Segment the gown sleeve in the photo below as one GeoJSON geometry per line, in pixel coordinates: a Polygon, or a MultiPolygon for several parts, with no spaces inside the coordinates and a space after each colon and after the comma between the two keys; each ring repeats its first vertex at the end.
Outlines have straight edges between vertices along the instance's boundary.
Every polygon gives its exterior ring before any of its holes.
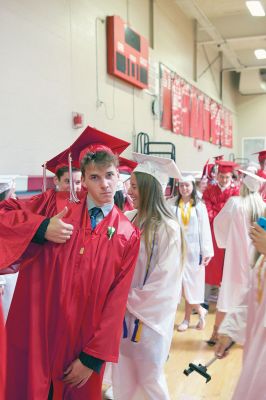
{"type": "Polygon", "coordinates": [[[126,246],[120,270],[113,283],[106,299],[104,308],[102,312],[100,323],[92,338],[83,349],[83,353],[85,353],[105,361],[116,362],[118,361],[119,348],[122,330],[123,320],[125,314],[127,298],[133,275],[135,265],[137,260],[140,242],[139,232],[136,228],[131,236],[131,237],[126,246]],[[120,325],[121,329],[117,329],[120,325]]]}
{"type": "Polygon", "coordinates": [[[203,200],[206,206],[209,219],[209,220],[211,224],[213,220],[217,213],[216,212],[214,205],[212,191],[213,193],[213,189],[212,186],[210,186],[204,191],[203,196],[203,200]]]}
{"type": "Polygon", "coordinates": [[[242,304],[233,308],[232,311],[228,312],[225,317],[219,329],[219,334],[223,334],[228,336],[232,338],[236,343],[243,345],[245,341],[247,321],[247,316],[248,308],[247,304],[242,304]]]}
{"type": "Polygon", "coordinates": [[[216,241],[219,248],[226,248],[226,244],[228,237],[231,225],[232,219],[234,216],[234,212],[237,212],[236,202],[235,198],[232,197],[226,202],[224,206],[214,219],[214,224],[213,222],[215,237],[216,241]]]}
{"type": "Polygon", "coordinates": [[[180,295],[181,281],[182,277],[181,270],[181,237],[179,224],[175,223],[175,229],[168,230],[162,225],[158,232],[158,255],[156,263],[149,276],[145,284],[142,288],[131,288],[128,297],[127,308],[129,312],[142,322],[162,336],[166,335],[172,320],[172,316],[175,312],[180,295]]]}
{"type": "Polygon", "coordinates": [[[0,203],[0,269],[3,269],[15,263],[22,255],[27,248],[39,227],[42,222],[47,218],[43,215],[39,214],[39,212],[45,204],[46,196],[40,195],[35,197],[28,201],[23,201],[11,199],[4,201],[0,203]]]}
{"type": "Polygon", "coordinates": [[[197,208],[199,224],[199,231],[200,239],[201,255],[204,257],[213,257],[214,253],[212,239],[211,230],[207,211],[206,207],[204,203],[201,202],[196,206],[197,208]]]}

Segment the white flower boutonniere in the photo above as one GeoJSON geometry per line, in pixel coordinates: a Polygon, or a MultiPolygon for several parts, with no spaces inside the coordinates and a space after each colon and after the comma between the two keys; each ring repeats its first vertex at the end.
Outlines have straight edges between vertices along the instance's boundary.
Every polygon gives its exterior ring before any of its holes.
{"type": "Polygon", "coordinates": [[[109,226],[107,230],[107,234],[109,241],[111,239],[115,232],[115,228],[110,226],[109,226]]]}

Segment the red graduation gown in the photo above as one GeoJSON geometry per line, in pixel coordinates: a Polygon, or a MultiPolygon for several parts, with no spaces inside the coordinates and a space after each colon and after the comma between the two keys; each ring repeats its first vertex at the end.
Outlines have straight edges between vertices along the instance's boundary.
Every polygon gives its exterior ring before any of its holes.
{"type": "Polygon", "coordinates": [[[5,394],[4,396],[5,391],[6,371],[6,338],[4,324],[4,320],[2,311],[1,298],[0,299],[0,400],[5,400],[5,394]]]}
{"type": "Polygon", "coordinates": [[[213,226],[213,221],[216,216],[223,207],[228,199],[232,196],[236,196],[239,195],[239,188],[234,186],[230,186],[223,191],[221,191],[220,187],[216,184],[214,185],[209,185],[206,189],[203,194],[203,199],[206,205],[208,213],[211,229],[214,251],[214,256],[209,263],[206,268],[205,273],[205,283],[212,285],[220,285],[222,278],[223,271],[224,257],[225,250],[218,248],[215,238],[213,226]]]}
{"type": "Polygon", "coordinates": [[[0,203],[0,268],[4,268],[13,263],[23,254],[20,266],[20,272],[7,323],[8,372],[7,383],[7,399],[47,400],[50,384],[53,380],[54,392],[54,399],[101,400],[101,375],[94,373],[87,383],[80,389],[72,388],[62,383],[63,371],[77,358],[82,351],[92,356],[106,361],[117,362],[122,325],[126,303],[139,248],[139,232],[116,207],[102,220],[92,232],[86,204],[86,193],[80,193],[80,203],[74,204],[67,200],[67,193],[48,191],[42,195],[36,196],[27,202],[21,202],[10,200],[0,203]],[[69,210],[68,214],[64,221],[75,226],[71,239],[64,244],[55,244],[49,241],[42,245],[30,243],[42,219],[55,215],[63,209],[66,204],[69,210]],[[115,227],[115,232],[110,241],[107,235],[108,227],[115,227]]]}

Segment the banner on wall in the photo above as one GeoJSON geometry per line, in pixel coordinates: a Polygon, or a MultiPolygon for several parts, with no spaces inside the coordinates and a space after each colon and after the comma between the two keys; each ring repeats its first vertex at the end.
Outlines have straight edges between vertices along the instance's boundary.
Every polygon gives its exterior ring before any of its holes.
{"type": "Polygon", "coordinates": [[[160,125],[164,128],[172,131],[172,83],[171,79],[172,75],[172,71],[168,68],[162,64],[160,62],[160,119],[160,125]]]}
{"type": "Polygon", "coordinates": [[[176,73],[172,81],[172,121],[173,133],[178,134],[182,134],[182,96],[181,79],[176,73]]]}
{"type": "Polygon", "coordinates": [[[224,110],[224,132],[222,140],[222,146],[229,147],[227,148],[232,148],[233,146],[233,126],[232,122],[233,118],[232,119],[232,114],[229,110],[225,109],[224,110]]]}
{"type": "Polygon", "coordinates": [[[198,115],[197,122],[198,120],[197,134],[196,138],[202,140],[204,139],[204,128],[203,124],[204,110],[204,95],[202,92],[198,91],[198,98],[197,103],[198,115]]]}
{"type": "Polygon", "coordinates": [[[204,103],[203,110],[204,108],[203,115],[203,140],[209,142],[211,141],[211,133],[210,122],[210,108],[211,100],[209,96],[205,95],[204,96],[204,103]]]}
{"type": "Polygon", "coordinates": [[[181,98],[182,110],[182,135],[186,136],[190,136],[190,117],[191,105],[190,103],[191,99],[191,95],[190,90],[191,88],[189,83],[182,79],[181,84],[182,100],[181,98]]]}
{"type": "Polygon", "coordinates": [[[212,144],[220,146],[221,144],[221,107],[216,101],[212,100],[211,99],[210,110],[210,124],[211,136],[210,140],[212,144]]]}
{"type": "Polygon", "coordinates": [[[202,92],[201,92],[196,88],[192,86],[191,89],[191,101],[190,122],[190,136],[196,139],[204,140],[203,139],[203,126],[204,104],[204,97],[202,92]]]}
{"type": "Polygon", "coordinates": [[[171,131],[176,134],[179,134],[197,139],[206,141],[215,145],[232,148],[233,144],[232,137],[233,132],[232,119],[232,113],[226,109],[219,103],[212,99],[178,75],[162,64],[160,64],[160,124],[163,128],[171,131]]]}

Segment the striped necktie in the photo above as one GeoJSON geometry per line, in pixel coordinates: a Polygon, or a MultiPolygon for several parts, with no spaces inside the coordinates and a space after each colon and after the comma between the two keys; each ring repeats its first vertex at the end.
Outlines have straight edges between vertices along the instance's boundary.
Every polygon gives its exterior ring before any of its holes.
{"type": "Polygon", "coordinates": [[[97,224],[96,221],[98,215],[102,212],[101,208],[97,207],[92,208],[89,212],[90,214],[91,224],[92,230],[94,230],[97,224]]]}

